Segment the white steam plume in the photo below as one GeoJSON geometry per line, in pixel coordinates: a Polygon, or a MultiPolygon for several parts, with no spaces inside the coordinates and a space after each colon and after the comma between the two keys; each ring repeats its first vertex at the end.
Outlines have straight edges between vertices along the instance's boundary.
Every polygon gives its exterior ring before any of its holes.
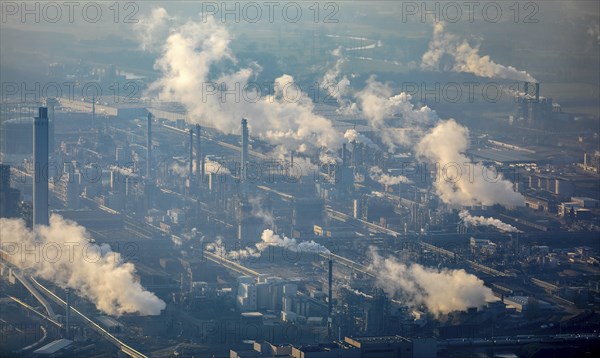
{"type": "Polygon", "coordinates": [[[482,280],[463,270],[450,270],[446,269],[438,270],[417,264],[405,264],[392,257],[384,258],[372,249],[370,253],[372,262],[369,268],[376,274],[376,285],[384,290],[388,295],[398,297],[404,301],[410,306],[414,307],[425,305],[429,311],[438,316],[454,311],[464,311],[471,307],[482,308],[487,302],[491,302],[499,300],[493,295],[492,290],[485,286],[482,280]]]}
{"type": "MultiPolygon", "coordinates": [[[[512,183],[502,178],[501,174],[487,174],[489,169],[476,162],[468,170],[472,170],[473,176],[466,174],[467,168],[462,172],[453,173],[451,169],[444,175],[443,170],[437,170],[443,174],[433,183],[438,195],[446,204],[467,206],[480,204],[488,206],[499,204],[506,207],[524,206],[524,197],[519,193],[514,191],[512,183]]],[[[437,164],[439,168],[458,166],[463,170],[465,163],[471,163],[464,153],[469,145],[467,128],[450,119],[439,123],[424,136],[416,146],[416,154],[430,163],[437,164]]]]}
{"type": "Polygon", "coordinates": [[[180,177],[185,178],[189,176],[189,166],[187,165],[183,165],[177,162],[173,162],[169,167],[169,170],[174,174],[180,177]]]}
{"type": "MultiPolygon", "coordinates": [[[[358,114],[358,109],[356,104],[347,98],[350,88],[350,81],[346,75],[345,75],[340,78],[341,71],[341,67],[346,60],[342,57],[338,58],[334,67],[326,72],[320,81],[319,86],[326,91],[329,96],[337,101],[340,107],[336,111],[341,114],[347,115],[358,114]]],[[[331,53],[335,56],[341,56],[341,49],[339,48],[335,50],[331,53]]]]}
{"type": "Polygon", "coordinates": [[[439,119],[435,111],[426,106],[418,108],[411,103],[412,96],[404,92],[394,95],[391,88],[387,85],[377,81],[374,75],[367,80],[367,86],[362,90],[356,93],[356,97],[361,107],[362,112],[369,121],[370,126],[379,131],[382,140],[388,147],[389,151],[394,151],[397,145],[401,144],[405,145],[413,143],[420,134],[420,129],[433,123],[439,119]],[[385,121],[392,117],[396,117],[400,123],[393,125],[385,121]]]}
{"type": "Polygon", "coordinates": [[[450,70],[456,72],[460,72],[471,73],[481,77],[507,79],[519,81],[537,82],[531,75],[524,71],[520,71],[511,66],[506,66],[498,64],[491,60],[488,55],[482,56],[479,53],[479,45],[472,47],[466,39],[462,39],[458,36],[444,31],[445,25],[442,21],[434,24],[433,37],[429,44],[428,51],[422,55],[422,59],[421,68],[427,70],[439,70],[441,66],[448,65],[442,70],[450,70]],[[444,64],[446,59],[450,59],[449,64],[444,64]]]}
{"type": "Polygon", "coordinates": [[[329,250],[325,247],[311,240],[309,241],[301,241],[299,242],[295,239],[277,235],[270,228],[263,231],[261,238],[261,242],[255,245],[261,252],[268,247],[271,246],[283,247],[294,252],[311,253],[323,253],[328,254],[329,250]]]}
{"type": "MultiPolygon", "coordinates": [[[[230,71],[218,74],[211,74],[211,68],[220,67],[230,67],[236,65],[237,61],[230,48],[232,37],[227,28],[210,16],[202,20],[186,22],[182,25],[173,24],[168,38],[146,41],[154,43],[162,43],[160,58],[155,62],[155,69],[161,72],[161,77],[149,86],[149,92],[160,96],[161,100],[180,102],[186,107],[188,123],[213,127],[226,133],[239,134],[241,117],[247,118],[250,134],[276,145],[281,145],[301,152],[323,147],[334,149],[339,148],[343,140],[342,136],[333,126],[330,120],[313,113],[314,103],[295,83],[292,76],[283,75],[276,79],[272,95],[250,83],[262,69],[255,63],[234,72],[230,71]],[[231,92],[226,94],[214,87],[215,83],[231,92]]],[[[147,27],[156,18],[152,17],[143,20],[147,27]]],[[[157,17],[158,21],[163,21],[167,14],[157,17]]]]}
{"type": "MultiPolygon", "coordinates": [[[[365,116],[369,121],[370,126],[378,130],[389,151],[394,151],[398,145],[411,146],[420,158],[441,167],[448,165],[457,165],[462,169],[466,163],[471,163],[464,153],[468,147],[468,129],[452,120],[441,121],[435,111],[426,106],[419,108],[411,104],[411,96],[403,92],[394,96],[390,87],[377,81],[372,75],[368,80],[366,88],[356,94],[365,116]],[[397,116],[401,123],[397,124],[390,122],[392,116],[397,116]]],[[[446,204],[457,205],[490,205],[499,204],[509,207],[524,205],[524,197],[513,190],[511,182],[496,175],[480,164],[474,164],[465,170],[472,170],[473,175],[464,174],[456,181],[450,174],[443,176],[434,182],[437,193],[446,204]]],[[[373,175],[377,177],[377,173],[369,173],[373,175]]]]}
{"type": "Polygon", "coordinates": [[[274,227],[275,223],[272,213],[264,209],[262,203],[261,198],[257,196],[258,197],[250,197],[248,200],[252,207],[252,215],[263,220],[263,223],[267,225],[272,228],[274,227]]]}
{"type": "Polygon", "coordinates": [[[50,225],[37,228],[33,231],[27,228],[23,220],[9,219],[0,219],[0,231],[4,249],[10,248],[14,252],[15,264],[22,269],[32,269],[35,276],[51,281],[61,287],[76,290],[78,294],[92,301],[100,311],[112,315],[121,315],[127,313],[136,313],[142,315],[158,315],[166,307],[165,303],[152,293],[145,290],[135,278],[135,266],[131,263],[122,262],[120,255],[112,251],[108,245],[99,246],[90,242],[90,236],[83,227],[54,213],[50,218],[50,225]],[[25,249],[30,250],[34,248],[39,249],[38,254],[17,252],[25,249]]]}
{"type": "Polygon", "coordinates": [[[390,185],[395,185],[401,183],[411,183],[411,180],[404,176],[400,175],[396,176],[385,174],[381,168],[375,166],[370,168],[369,173],[370,178],[375,181],[383,185],[389,186],[390,185]]]}
{"type": "Polygon", "coordinates": [[[466,210],[462,210],[459,214],[460,219],[468,226],[491,226],[496,228],[501,231],[506,232],[520,232],[517,228],[509,224],[504,223],[500,220],[491,217],[487,218],[482,216],[473,216],[466,210]]]}
{"type": "Polygon", "coordinates": [[[215,253],[231,259],[243,259],[251,257],[259,257],[262,252],[271,246],[278,247],[282,247],[293,252],[306,253],[322,253],[327,254],[331,252],[325,247],[313,241],[298,241],[295,239],[277,235],[270,228],[263,231],[261,238],[261,242],[255,244],[255,247],[248,247],[237,250],[227,250],[221,240],[217,240],[216,242],[207,245],[207,249],[215,253]]]}
{"type": "Polygon", "coordinates": [[[170,25],[174,18],[169,16],[167,12],[164,8],[154,8],[149,17],[140,19],[138,25],[138,30],[136,34],[142,50],[152,52],[160,50],[161,44],[156,42],[167,37],[170,25]]]}
{"type": "Polygon", "coordinates": [[[319,160],[321,164],[333,164],[340,163],[342,162],[342,158],[341,158],[335,153],[328,152],[324,151],[323,151],[319,153],[319,160]]]}
{"type": "Polygon", "coordinates": [[[345,133],[344,134],[344,138],[350,143],[356,142],[357,143],[361,143],[375,149],[379,149],[379,146],[372,141],[371,139],[359,132],[355,129],[347,129],[345,133]]]}

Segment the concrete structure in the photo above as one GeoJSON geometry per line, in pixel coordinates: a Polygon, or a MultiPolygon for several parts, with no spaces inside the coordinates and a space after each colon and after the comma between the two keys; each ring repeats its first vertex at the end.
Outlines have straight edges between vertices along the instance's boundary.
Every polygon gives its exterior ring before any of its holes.
{"type": "Polygon", "coordinates": [[[148,113],[147,118],[147,145],[146,176],[147,180],[151,180],[152,167],[153,163],[152,162],[152,113],[148,113]]]}
{"type": "Polygon", "coordinates": [[[196,175],[198,179],[198,182],[201,182],[204,175],[204,172],[202,163],[203,161],[201,153],[201,126],[198,124],[196,124],[196,140],[195,144],[196,148],[195,147],[196,154],[195,158],[196,162],[196,175]]]}
{"type": "Polygon", "coordinates": [[[120,333],[124,327],[125,326],[113,318],[108,316],[98,316],[96,318],[100,325],[110,333],[120,333]]]}
{"type": "Polygon", "coordinates": [[[65,349],[71,345],[73,341],[66,339],[59,339],[47,344],[44,346],[34,351],[34,355],[38,355],[49,356],[57,354],[60,351],[65,349]]]}
{"type": "Polygon", "coordinates": [[[368,358],[407,357],[436,357],[437,351],[436,341],[433,339],[410,339],[398,336],[375,336],[373,337],[345,337],[344,341],[348,344],[359,349],[360,349],[360,357],[368,358]]]}
{"type": "Polygon", "coordinates": [[[246,173],[248,158],[249,160],[248,154],[248,150],[249,140],[248,133],[247,120],[242,118],[241,123],[241,153],[240,168],[241,166],[240,173],[240,180],[245,182],[246,178],[246,173]]]}
{"type": "Polygon", "coordinates": [[[48,109],[45,107],[39,107],[39,116],[34,119],[33,134],[34,141],[33,142],[34,168],[33,199],[33,225],[48,225],[48,207],[49,203],[48,198],[48,164],[49,160],[48,145],[49,136],[48,119],[48,109]]]}
{"type": "Polygon", "coordinates": [[[527,296],[520,296],[514,295],[516,296],[505,297],[504,302],[508,308],[514,308],[518,312],[526,312],[534,300],[538,305],[540,310],[547,310],[551,308],[551,306],[549,303],[527,296]]]}
{"type": "Polygon", "coordinates": [[[0,163],[0,217],[16,217],[18,213],[17,207],[20,198],[20,194],[19,190],[10,187],[10,170],[11,170],[9,165],[0,163]]]}
{"type": "Polygon", "coordinates": [[[193,154],[194,146],[194,142],[193,135],[194,137],[193,129],[190,128],[189,131],[189,159],[188,157],[189,163],[188,162],[189,167],[188,172],[189,188],[191,189],[193,186],[193,179],[194,173],[193,168],[194,158],[193,154]]]}

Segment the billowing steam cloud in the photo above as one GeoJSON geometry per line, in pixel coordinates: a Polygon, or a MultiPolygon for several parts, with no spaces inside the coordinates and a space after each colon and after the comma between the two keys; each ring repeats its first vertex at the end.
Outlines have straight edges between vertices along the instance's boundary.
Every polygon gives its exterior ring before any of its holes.
{"type": "Polygon", "coordinates": [[[468,226],[491,226],[496,228],[501,231],[508,232],[520,232],[517,228],[511,225],[494,218],[488,218],[481,216],[471,216],[467,210],[462,210],[459,214],[460,219],[468,226]]]}
{"type": "Polygon", "coordinates": [[[392,257],[384,258],[373,250],[370,251],[372,262],[369,268],[376,274],[376,284],[391,296],[399,297],[410,306],[416,307],[424,304],[429,311],[436,315],[446,314],[453,311],[464,311],[471,307],[481,308],[488,302],[498,301],[489,288],[484,285],[482,280],[463,270],[439,270],[428,268],[418,264],[405,264],[392,257]]]}
{"type": "Polygon", "coordinates": [[[426,106],[418,108],[411,103],[411,95],[403,92],[394,96],[391,88],[387,85],[376,80],[372,75],[367,82],[367,86],[362,90],[356,93],[356,97],[364,115],[369,120],[369,124],[374,128],[379,131],[383,143],[387,145],[390,151],[394,151],[397,145],[401,144],[405,145],[413,143],[416,137],[419,137],[421,128],[431,124],[439,119],[435,111],[426,106]],[[391,117],[397,117],[397,123],[387,123],[385,120],[391,117]]]}
{"type": "MultiPolygon", "coordinates": [[[[403,91],[395,96],[388,85],[378,82],[372,75],[368,80],[365,88],[355,94],[364,116],[369,120],[369,125],[377,130],[383,142],[387,146],[389,151],[394,151],[399,144],[414,149],[419,158],[442,167],[458,165],[464,172],[471,171],[472,175],[461,173],[460,177],[441,171],[443,175],[434,183],[438,194],[445,203],[453,205],[491,205],[498,204],[511,207],[524,205],[524,198],[513,190],[512,183],[479,164],[472,164],[469,169],[463,166],[471,162],[464,153],[468,147],[468,129],[452,120],[441,121],[435,111],[426,106],[418,107],[411,103],[411,96],[403,91]],[[396,124],[392,121],[397,118],[396,124]]],[[[382,183],[402,182],[404,178],[393,179],[376,170],[369,175],[375,180],[382,183]]],[[[347,131],[344,136],[349,140],[354,139],[354,132],[347,131]]]]}
{"type": "Polygon", "coordinates": [[[471,163],[464,153],[469,145],[467,128],[450,119],[439,123],[420,140],[416,147],[417,155],[429,162],[437,164],[441,174],[434,183],[438,195],[446,204],[467,206],[481,204],[488,206],[499,204],[506,207],[524,206],[524,197],[519,193],[514,191],[511,182],[502,178],[501,174],[494,173],[479,163],[472,164],[469,169],[464,167],[465,163],[471,163]],[[469,176],[468,172],[474,174],[469,176]]]}
{"type": "MultiPolygon", "coordinates": [[[[232,37],[227,28],[209,16],[201,21],[189,21],[181,25],[172,24],[170,33],[166,39],[143,38],[144,44],[161,43],[161,54],[154,66],[163,75],[149,86],[149,94],[158,94],[161,100],[182,102],[187,111],[187,121],[193,124],[197,123],[217,129],[226,133],[239,133],[240,119],[244,117],[249,119],[248,125],[252,135],[278,145],[301,152],[324,146],[333,150],[340,147],[343,138],[328,119],[313,113],[314,103],[294,82],[293,77],[285,74],[276,79],[271,93],[252,82],[261,70],[260,66],[254,62],[246,67],[216,75],[211,74],[211,69],[236,66],[237,60],[229,48],[232,37]]],[[[154,10],[153,16],[143,19],[139,30],[162,28],[164,22],[176,22],[163,10],[154,10]]],[[[160,35],[160,31],[149,32],[147,36],[160,35]]]]}
{"type": "Polygon", "coordinates": [[[275,221],[272,213],[264,209],[263,204],[260,197],[250,197],[248,200],[252,207],[252,216],[262,219],[263,223],[271,228],[275,226],[275,221]]]}
{"type": "Polygon", "coordinates": [[[503,66],[492,61],[488,55],[482,56],[479,53],[479,45],[472,47],[466,39],[460,39],[457,35],[450,33],[444,31],[445,24],[442,22],[434,23],[434,28],[433,37],[429,44],[428,51],[422,57],[421,68],[427,70],[439,70],[441,66],[443,70],[448,70],[459,72],[471,73],[481,77],[506,79],[520,81],[537,82],[531,75],[524,71],[520,71],[511,66],[503,66]]]}
{"type": "Polygon", "coordinates": [[[169,167],[169,170],[174,174],[178,176],[183,178],[188,177],[189,173],[189,166],[185,165],[183,165],[177,162],[173,162],[169,167]]]}
{"type": "Polygon", "coordinates": [[[375,181],[381,184],[389,186],[390,185],[396,185],[400,183],[412,183],[407,177],[400,175],[396,176],[385,174],[381,168],[375,166],[370,168],[369,173],[370,178],[375,181]]]}
{"type": "Polygon", "coordinates": [[[271,230],[268,229],[263,231],[261,238],[262,242],[256,244],[257,248],[262,251],[269,246],[283,247],[294,252],[311,253],[329,253],[329,250],[325,247],[311,240],[309,241],[301,241],[299,242],[295,239],[284,236],[283,237],[276,234],[271,230]]]}
{"type": "Polygon", "coordinates": [[[139,27],[137,33],[138,40],[140,43],[140,47],[142,50],[151,52],[160,50],[162,44],[158,42],[168,36],[170,24],[175,19],[169,16],[167,12],[164,8],[156,8],[151,11],[150,17],[141,20],[138,25],[139,27]]]}
{"type": "Polygon", "coordinates": [[[372,141],[371,139],[355,130],[356,129],[347,129],[345,133],[344,134],[344,138],[348,140],[347,141],[351,143],[355,142],[357,143],[361,143],[375,149],[379,149],[379,146],[372,141]]]}
{"type": "Polygon", "coordinates": [[[32,269],[35,276],[51,281],[63,288],[71,288],[94,303],[99,310],[111,315],[119,315],[127,313],[137,313],[141,315],[158,315],[166,307],[165,303],[150,292],[146,291],[134,277],[135,268],[133,264],[122,262],[119,254],[112,251],[108,245],[98,246],[89,242],[90,236],[83,227],[54,214],[50,218],[50,226],[38,228],[34,231],[27,229],[23,220],[9,219],[0,219],[0,231],[5,251],[12,253],[16,265],[23,269],[32,269]],[[36,247],[37,254],[23,251],[36,247]]]}
{"type": "Polygon", "coordinates": [[[226,248],[220,240],[214,243],[207,245],[207,249],[218,254],[231,259],[243,259],[253,257],[259,257],[262,252],[271,246],[276,247],[282,247],[293,252],[304,253],[322,253],[327,254],[331,252],[325,247],[313,241],[301,241],[299,242],[295,239],[275,234],[271,229],[265,229],[261,236],[261,242],[255,244],[255,247],[248,247],[238,250],[227,250],[226,248]]]}
{"type": "MultiPolygon", "coordinates": [[[[336,99],[339,105],[337,113],[349,115],[358,113],[357,105],[347,98],[350,87],[350,81],[346,75],[345,75],[340,78],[341,71],[341,67],[346,60],[342,57],[338,58],[334,67],[326,72],[320,82],[320,87],[325,90],[330,97],[336,99]]],[[[340,56],[341,52],[341,47],[333,51],[334,56],[340,56]]]]}
{"type": "MultiPolygon", "coordinates": [[[[468,129],[458,124],[453,120],[441,121],[436,112],[426,106],[419,107],[411,104],[412,96],[404,92],[394,95],[392,89],[386,84],[377,81],[373,75],[368,80],[365,88],[354,94],[364,115],[369,121],[369,125],[377,131],[382,141],[391,153],[399,146],[406,146],[415,150],[419,158],[442,167],[458,165],[462,168],[471,161],[464,154],[468,146],[468,129]]],[[[512,183],[493,173],[480,164],[474,164],[469,168],[464,168],[465,172],[471,170],[473,174],[454,177],[446,171],[434,184],[438,194],[445,203],[453,205],[491,205],[498,204],[510,207],[524,205],[524,198],[513,190],[512,183]]],[[[407,179],[400,177],[393,178],[375,170],[369,174],[375,180],[383,184],[399,183],[407,179]]],[[[354,130],[347,130],[344,137],[350,141],[358,139],[358,133],[354,130]]]]}

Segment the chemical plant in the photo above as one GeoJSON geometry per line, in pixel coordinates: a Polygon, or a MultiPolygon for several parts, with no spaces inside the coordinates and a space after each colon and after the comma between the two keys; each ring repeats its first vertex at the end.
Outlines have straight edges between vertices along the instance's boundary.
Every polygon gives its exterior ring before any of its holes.
{"type": "Polygon", "coordinates": [[[444,103],[440,105],[367,73],[345,71],[344,63],[376,61],[388,43],[356,36],[313,34],[313,45],[338,48],[337,62],[314,62],[324,69],[319,77],[321,93],[312,99],[301,79],[280,72],[258,99],[248,101],[251,79],[273,70],[236,60],[225,23],[207,21],[173,26],[157,57],[153,74],[110,63],[63,60],[46,64],[45,76],[56,81],[93,82],[106,91],[114,83],[129,81],[141,89],[133,96],[26,96],[20,86],[4,85],[0,113],[1,344],[1,356],[100,357],[509,357],[580,356],[597,354],[600,340],[600,148],[598,142],[598,118],[542,80],[490,60],[478,46],[468,47],[480,66],[495,66],[492,71],[468,69],[460,57],[468,41],[460,44],[450,25],[434,25],[433,39],[424,41],[422,63],[411,71],[425,78],[448,70],[450,76],[498,77],[508,101],[491,104],[444,103]],[[451,115],[461,105],[478,114],[451,115]],[[299,101],[283,89],[301,87],[299,101]],[[326,80],[339,86],[334,94],[322,83],[326,80]],[[248,93],[232,91],[240,81],[248,93]]]}

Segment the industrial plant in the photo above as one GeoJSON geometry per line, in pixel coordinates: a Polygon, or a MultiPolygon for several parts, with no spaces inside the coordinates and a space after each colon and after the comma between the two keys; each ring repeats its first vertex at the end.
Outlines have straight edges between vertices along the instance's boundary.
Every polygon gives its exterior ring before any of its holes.
{"type": "MultiPolygon", "coordinates": [[[[33,22],[10,20],[20,5],[3,6],[2,41],[43,43],[45,31],[58,31],[50,42],[35,49],[44,55],[27,67],[14,59],[30,50],[2,45],[1,72],[9,74],[0,94],[0,357],[508,357],[597,356],[600,352],[600,119],[597,27],[600,9],[577,3],[594,16],[572,73],[555,72],[553,66],[569,62],[567,55],[538,62],[537,47],[524,51],[504,37],[470,38],[462,35],[461,25],[489,30],[490,23],[478,18],[474,25],[427,19],[427,10],[387,2],[335,4],[340,23],[313,23],[318,14],[302,2],[305,17],[298,21],[224,22],[212,8],[184,2],[173,6],[136,3],[138,22],[97,25],[108,37],[86,37],[89,23],[33,22]],[[455,100],[445,91],[434,93],[440,82],[478,84],[499,91],[498,100],[455,100]],[[62,42],[60,26],[81,29],[72,51],[62,42]],[[568,93],[574,81],[588,89],[576,96],[568,93]],[[114,34],[122,25],[132,31],[120,41],[114,34]],[[424,10],[426,21],[412,15],[424,10]],[[397,36],[394,25],[407,33],[397,36]]],[[[546,8],[549,18],[568,11],[553,3],[546,8]]],[[[246,20],[246,3],[231,5],[246,20]]],[[[565,37],[556,36],[552,46],[567,46],[565,37]]],[[[314,2],[317,9],[328,10],[333,3],[314,2]]],[[[571,32],[575,22],[558,24],[571,32]]]]}

